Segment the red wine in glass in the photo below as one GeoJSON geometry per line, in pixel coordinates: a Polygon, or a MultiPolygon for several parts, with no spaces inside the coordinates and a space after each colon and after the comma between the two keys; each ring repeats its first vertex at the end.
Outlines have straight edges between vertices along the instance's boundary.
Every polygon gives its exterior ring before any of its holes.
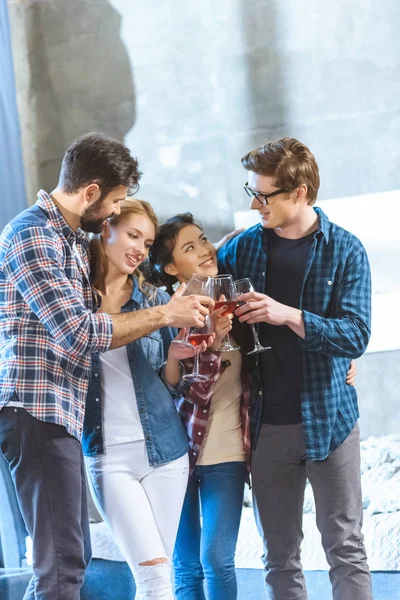
{"type": "Polygon", "coordinates": [[[235,309],[237,306],[237,302],[235,301],[216,301],[214,310],[215,310],[219,309],[226,305],[226,310],[224,310],[221,314],[221,316],[226,316],[233,313],[235,309]]]}
{"type": "MultiPolygon", "coordinates": [[[[183,295],[185,296],[193,294],[198,295],[202,295],[211,296],[212,290],[211,291],[212,278],[201,274],[194,273],[191,277],[186,284],[186,288],[183,295]]],[[[172,340],[172,343],[180,345],[188,346],[189,344],[193,346],[194,344],[190,343],[186,335],[184,339],[172,340]]]]}
{"type": "MultiPolygon", "coordinates": [[[[213,297],[215,301],[215,308],[221,307],[225,305],[227,308],[223,313],[223,317],[234,312],[236,306],[237,292],[235,284],[232,275],[226,274],[214,276],[212,285],[213,289],[213,297]],[[226,298],[221,301],[221,297],[226,298]]],[[[229,334],[226,334],[219,347],[218,350],[228,352],[240,349],[240,346],[234,344],[230,338],[229,334]]]]}
{"type": "Polygon", "coordinates": [[[194,333],[193,334],[189,334],[187,340],[190,344],[196,347],[200,345],[203,341],[207,342],[208,338],[209,338],[210,334],[194,333]]]}
{"type": "MultiPolygon", "coordinates": [[[[188,331],[186,342],[197,348],[203,341],[207,341],[210,336],[213,335],[213,325],[212,320],[208,315],[205,318],[203,327],[197,328],[191,327],[188,331]]],[[[199,351],[197,351],[194,358],[194,364],[192,372],[183,375],[183,380],[191,382],[204,382],[208,380],[209,376],[199,372],[200,363],[199,362],[199,351]]]]}

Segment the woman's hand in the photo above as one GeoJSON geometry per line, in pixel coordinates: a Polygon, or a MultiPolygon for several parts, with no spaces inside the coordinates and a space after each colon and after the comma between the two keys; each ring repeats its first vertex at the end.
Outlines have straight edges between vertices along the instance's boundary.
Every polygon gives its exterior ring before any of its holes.
{"type": "MultiPolygon", "coordinates": [[[[200,353],[206,351],[207,347],[212,345],[214,341],[215,335],[210,335],[207,341],[203,341],[199,346],[188,346],[172,342],[170,345],[168,353],[168,359],[178,360],[176,361],[182,360],[193,357],[196,353],[200,353]]],[[[179,332],[175,339],[177,341],[181,340],[185,338],[187,333],[187,329],[183,327],[179,332]]]]}
{"type": "Polygon", "coordinates": [[[346,383],[353,386],[356,378],[357,371],[356,362],[352,359],[350,363],[349,369],[346,376],[346,383]]]}
{"type": "MultiPolygon", "coordinates": [[[[232,328],[233,313],[222,317],[222,313],[227,309],[223,306],[212,313],[211,314],[212,320],[213,318],[215,339],[211,345],[211,349],[216,350],[219,348],[223,339],[229,332],[232,328]]],[[[219,299],[224,301],[224,296],[219,299]]]]}

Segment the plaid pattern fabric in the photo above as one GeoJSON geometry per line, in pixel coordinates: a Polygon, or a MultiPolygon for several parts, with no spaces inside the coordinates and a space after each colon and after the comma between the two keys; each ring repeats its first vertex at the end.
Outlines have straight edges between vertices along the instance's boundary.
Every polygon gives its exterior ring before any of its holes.
{"type": "MultiPolygon", "coordinates": [[[[189,448],[190,470],[194,469],[202,446],[208,423],[210,405],[215,385],[219,378],[225,373],[226,367],[222,362],[220,353],[208,350],[200,355],[200,364],[199,369],[200,373],[208,375],[209,379],[203,383],[193,383],[175,403],[189,438],[189,448]]],[[[240,406],[242,433],[248,471],[250,467],[250,392],[245,371],[242,367],[241,373],[242,387],[243,392],[240,406]]],[[[188,359],[183,362],[185,372],[192,372],[194,359],[188,359]]]]}
{"type": "MultiPolygon", "coordinates": [[[[315,208],[319,225],[314,237],[313,247],[307,264],[299,307],[303,312],[305,331],[305,340],[298,338],[301,350],[302,370],[301,397],[303,426],[308,459],[323,460],[345,440],[359,417],[356,389],[345,382],[350,359],[360,357],[366,349],[370,335],[371,307],[371,282],[368,258],[360,241],[352,234],[331,222],[320,208],[315,208]]],[[[250,277],[257,292],[265,293],[265,277],[268,254],[267,239],[262,234],[261,224],[249,229],[230,241],[218,253],[220,272],[232,273],[235,278],[250,277]]],[[[251,370],[252,404],[252,441],[256,441],[261,424],[262,402],[262,392],[258,369],[258,361],[256,357],[251,370]]]]}
{"type": "Polygon", "coordinates": [[[47,192],[40,191],[35,205],[24,211],[6,226],[0,237],[0,408],[4,406],[15,393],[25,409],[38,419],[62,425],[75,437],[81,438],[88,381],[91,352],[105,352],[110,346],[112,334],[112,320],[104,313],[93,314],[93,300],[88,271],[88,244],[83,232],[70,229],[47,192]]]}

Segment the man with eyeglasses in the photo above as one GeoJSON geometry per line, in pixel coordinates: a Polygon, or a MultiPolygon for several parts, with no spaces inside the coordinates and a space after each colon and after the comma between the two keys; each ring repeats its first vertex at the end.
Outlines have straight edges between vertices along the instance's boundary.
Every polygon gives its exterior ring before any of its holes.
{"type": "Polygon", "coordinates": [[[259,212],[261,224],[248,229],[232,240],[219,251],[220,272],[231,272],[236,279],[250,277],[256,290],[239,298],[246,303],[235,311],[241,323],[255,323],[259,329],[261,344],[272,347],[270,351],[258,354],[251,368],[253,394],[252,423],[252,474],[254,507],[258,527],[264,541],[265,588],[269,600],[305,600],[307,595],[300,557],[304,492],[308,477],[315,497],[317,522],[329,566],[334,600],[372,600],[371,581],[361,530],[362,508],[357,394],[353,386],[346,385],[346,374],[351,359],[362,356],[370,338],[371,300],[370,268],[365,250],[356,237],[330,221],[320,208],[314,208],[319,186],[319,172],[315,157],[305,145],[292,138],[282,138],[258,148],[242,157],[242,164],[248,172],[248,180],[244,187],[251,200],[250,207],[259,212]]]}

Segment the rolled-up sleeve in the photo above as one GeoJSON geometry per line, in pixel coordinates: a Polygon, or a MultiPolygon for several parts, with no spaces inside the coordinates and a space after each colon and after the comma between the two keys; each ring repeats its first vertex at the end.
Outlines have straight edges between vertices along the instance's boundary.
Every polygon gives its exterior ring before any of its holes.
{"type": "Polygon", "coordinates": [[[57,242],[51,232],[42,227],[29,227],[15,234],[4,258],[3,267],[4,275],[15,287],[26,303],[48,332],[63,349],[75,355],[81,355],[94,352],[106,352],[111,344],[113,330],[111,317],[104,313],[94,313],[85,306],[83,299],[69,280],[63,267],[57,242]]]}
{"type": "Polygon", "coordinates": [[[337,300],[332,308],[333,316],[326,318],[306,310],[302,312],[304,321],[305,335],[304,339],[299,338],[299,342],[304,350],[340,357],[357,358],[365,352],[369,341],[371,330],[371,280],[369,262],[365,251],[362,247],[358,252],[349,254],[347,258],[343,276],[337,300]]]}

